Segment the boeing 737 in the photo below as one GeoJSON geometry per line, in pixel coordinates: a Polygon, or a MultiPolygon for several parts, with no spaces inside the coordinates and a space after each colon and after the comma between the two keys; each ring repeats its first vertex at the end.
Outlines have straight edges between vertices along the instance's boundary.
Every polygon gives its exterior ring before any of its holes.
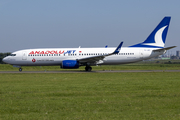
{"type": "Polygon", "coordinates": [[[165,48],[164,49],[167,34],[171,17],[164,17],[163,19],[157,26],[153,31],[147,38],[146,40],[141,43],[133,45],[126,47],[122,47],[123,42],[120,43],[117,47],[118,48],[113,47],[97,48],[56,48],[34,49],[27,49],[14,52],[8,56],[3,59],[3,62],[7,63],[19,68],[19,71],[22,71],[22,66],[43,66],[58,65],[62,68],[67,69],[76,69],[82,66],[85,66],[85,70],[87,71],[91,71],[92,67],[90,66],[101,65],[114,65],[132,63],[156,57],[163,54],[168,50],[173,48],[177,46],[173,46],[165,48]]]}

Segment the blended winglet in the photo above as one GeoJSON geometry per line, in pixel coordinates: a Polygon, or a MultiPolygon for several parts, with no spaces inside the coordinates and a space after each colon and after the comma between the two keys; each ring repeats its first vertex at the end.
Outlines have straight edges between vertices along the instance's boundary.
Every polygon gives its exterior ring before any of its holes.
{"type": "Polygon", "coordinates": [[[121,42],[118,46],[113,53],[107,54],[106,55],[94,56],[86,58],[82,58],[77,61],[81,62],[95,62],[101,60],[103,60],[105,57],[110,56],[114,54],[118,54],[122,46],[123,42],[121,42]]]}
{"type": "Polygon", "coordinates": [[[115,54],[119,53],[120,50],[122,46],[123,42],[121,42],[114,52],[111,54],[115,54]]]}

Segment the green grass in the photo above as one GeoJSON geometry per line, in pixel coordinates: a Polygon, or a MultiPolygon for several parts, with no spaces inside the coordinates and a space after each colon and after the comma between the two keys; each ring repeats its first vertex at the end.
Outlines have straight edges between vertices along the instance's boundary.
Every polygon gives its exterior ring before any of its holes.
{"type": "MultiPolygon", "coordinates": [[[[121,65],[112,65],[96,66],[92,66],[92,70],[94,71],[103,70],[180,70],[180,60],[171,60],[173,64],[164,64],[168,62],[167,60],[161,60],[160,63],[156,63],[156,61],[141,62],[129,64],[121,65]]],[[[63,71],[80,71],[85,70],[85,66],[83,66],[78,69],[61,69],[60,66],[23,66],[23,71],[58,71],[62,70],[63,71]]],[[[12,65],[4,64],[0,64],[0,71],[18,71],[18,68],[13,67],[12,65]]]]}
{"type": "Polygon", "coordinates": [[[74,73],[70,74],[66,73],[62,74],[25,74],[0,74],[0,119],[39,119],[48,119],[92,120],[100,119],[104,120],[115,119],[154,119],[180,119],[180,82],[180,74],[177,72],[173,73],[167,72],[152,72],[150,73],[74,73]]]}

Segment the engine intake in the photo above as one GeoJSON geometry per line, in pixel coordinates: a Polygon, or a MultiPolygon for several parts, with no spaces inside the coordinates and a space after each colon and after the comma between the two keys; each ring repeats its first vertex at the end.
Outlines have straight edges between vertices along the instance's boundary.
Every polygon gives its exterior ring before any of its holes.
{"type": "Polygon", "coordinates": [[[64,60],[63,62],[62,60],[62,64],[61,68],[68,69],[72,69],[79,68],[79,61],[73,60],[64,60]]]}

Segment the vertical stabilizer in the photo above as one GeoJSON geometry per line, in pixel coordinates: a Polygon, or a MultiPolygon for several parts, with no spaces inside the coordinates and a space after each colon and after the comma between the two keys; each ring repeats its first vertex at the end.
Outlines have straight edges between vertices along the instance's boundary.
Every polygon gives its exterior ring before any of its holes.
{"type": "Polygon", "coordinates": [[[148,47],[163,48],[165,44],[165,43],[168,30],[171,17],[164,17],[163,19],[158,25],[152,32],[144,42],[134,45],[128,47],[148,47]]]}

